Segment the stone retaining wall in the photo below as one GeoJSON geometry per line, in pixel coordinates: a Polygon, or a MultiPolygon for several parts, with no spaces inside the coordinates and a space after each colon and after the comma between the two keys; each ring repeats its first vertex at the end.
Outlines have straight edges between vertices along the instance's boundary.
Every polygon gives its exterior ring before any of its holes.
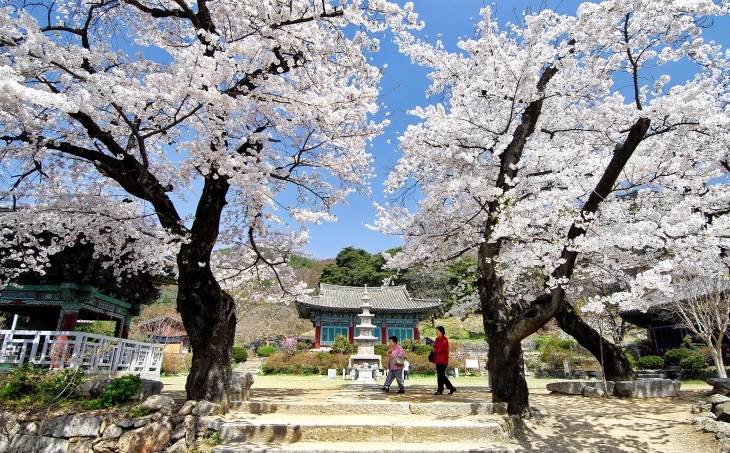
{"type": "Polygon", "coordinates": [[[153,453],[157,452],[182,453],[197,448],[201,441],[219,430],[224,421],[218,417],[220,405],[205,401],[188,401],[181,407],[176,407],[173,398],[161,395],[153,395],[146,399],[139,408],[149,411],[148,416],[130,417],[117,413],[99,411],[61,415],[43,420],[38,414],[16,415],[7,412],[0,414],[0,453],[153,453]]]}

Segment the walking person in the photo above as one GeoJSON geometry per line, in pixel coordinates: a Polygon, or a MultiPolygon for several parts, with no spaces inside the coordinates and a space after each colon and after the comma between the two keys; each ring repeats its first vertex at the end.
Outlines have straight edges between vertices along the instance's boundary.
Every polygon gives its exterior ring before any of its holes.
{"type": "Polygon", "coordinates": [[[406,358],[404,361],[404,367],[403,371],[404,375],[404,380],[409,380],[409,371],[410,365],[408,360],[406,358]]]}
{"type": "Polygon", "coordinates": [[[434,343],[433,348],[434,358],[433,362],[436,366],[437,376],[437,390],[433,395],[443,395],[444,386],[449,389],[449,394],[456,392],[456,388],[451,383],[445,374],[449,359],[449,352],[450,352],[448,340],[445,335],[445,330],[442,325],[436,328],[437,337],[434,343]]]}
{"type": "Polygon", "coordinates": [[[390,336],[389,341],[390,347],[387,353],[388,361],[388,374],[382,389],[387,392],[394,378],[396,379],[399,389],[397,393],[405,393],[403,376],[403,372],[405,360],[405,353],[402,347],[398,343],[398,338],[395,336],[390,336]]]}

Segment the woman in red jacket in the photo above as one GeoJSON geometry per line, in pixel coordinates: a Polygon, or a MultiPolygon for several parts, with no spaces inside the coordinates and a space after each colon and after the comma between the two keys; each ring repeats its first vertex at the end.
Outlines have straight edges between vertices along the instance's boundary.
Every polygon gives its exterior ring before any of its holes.
{"type": "Polygon", "coordinates": [[[436,328],[437,332],[437,337],[433,345],[434,359],[433,363],[436,365],[438,389],[433,395],[443,395],[444,386],[449,389],[449,394],[456,392],[456,388],[451,384],[445,373],[449,358],[449,345],[448,340],[445,336],[445,331],[442,325],[436,328]]]}

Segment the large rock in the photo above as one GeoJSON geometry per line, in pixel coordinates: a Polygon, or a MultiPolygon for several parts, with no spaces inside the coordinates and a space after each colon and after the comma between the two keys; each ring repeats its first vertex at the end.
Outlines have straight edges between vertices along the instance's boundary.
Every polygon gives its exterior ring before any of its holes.
{"type": "Polygon", "coordinates": [[[93,448],[94,453],[116,453],[117,449],[116,448],[116,442],[109,440],[98,442],[93,448]]]}
{"type": "Polygon", "coordinates": [[[726,422],[730,422],[730,402],[723,402],[715,405],[712,411],[717,417],[718,421],[726,422]]]}
{"type": "Polygon", "coordinates": [[[708,385],[713,386],[713,393],[717,394],[728,395],[730,392],[730,378],[710,378],[705,381],[708,385]]]}
{"type": "Polygon", "coordinates": [[[123,434],[124,430],[116,424],[110,424],[104,431],[102,437],[103,440],[109,440],[118,438],[123,434]]]}
{"type": "Polygon", "coordinates": [[[197,401],[193,400],[187,400],[177,413],[178,416],[186,416],[191,414],[197,403],[197,401]]]}
{"type": "Polygon", "coordinates": [[[205,400],[200,400],[197,404],[193,409],[192,414],[199,416],[220,415],[221,411],[221,406],[218,404],[210,402],[205,400]]]}
{"type": "Polygon", "coordinates": [[[730,423],[722,422],[714,420],[709,420],[704,423],[703,427],[703,431],[708,432],[715,433],[717,437],[730,437],[730,423]]]}
{"type": "Polygon", "coordinates": [[[595,396],[605,396],[605,394],[612,395],[614,392],[614,381],[606,381],[606,387],[604,390],[603,381],[598,380],[586,381],[573,380],[569,381],[563,381],[546,384],[547,391],[555,392],[574,395],[595,396]],[[591,391],[587,389],[591,387],[591,391]]]}
{"type": "Polygon", "coordinates": [[[171,397],[164,395],[153,395],[145,399],[143,403],[139,406],[143,409],[151,410],[156,411],[170,407],[174,405],[174,401],[171,397]]]}
{"type": "Polygon", "coordinates": [[[632,381],[615,381],[615,390],[617,395],[630,398],[644,398],[667,397],[677,397],[677,389],[674,382],[668,379],[641,379],[632,381]]]}
{"type": "MultiPolygon", "coordinates": [[[[599,380],[594,381],[586,381],[586,390],[590,388],[594,389],[593,393],[599,394],[601,396],[609,395],[613,395],[615,391],[615,383],[612,381],[606,381],[604,386],[604,382],[599,380]]],[[[585,395],[585,389],[584,392],[585,395]]]]}
{"type": "Polygon", "coordinates": [[[87,453],[91,450],[93,450],[93,439],[84,439],[74,442],[69,441],[66,453],[87,453]]]}
{"type": "Polygon", "coordinates": [[[720,394],[712,394],[708,399],[708,403],[714,405],[727,402],[730,402],[730,397],[725,396],[720,394]]]}
{"type": "Polygon", "coordinates": [[[174,431],[171,436],[171,440],[174,441],[189,439],[191,445],[194,440],[197,426],[197,421],[198,417],[191,415],[187,415],[181,423],[177,424],[174,431]]]}
{"type": "Polygon", "coordinates": [[[68,440],[44,436],[39,439],[37,436],[27,435],[14,436],[13,438],[8,452],[17,453],[66,453],[68,448],[68,440]]]}
{"type": "MultiPolygon", "coordinates": [[[[155,380],[142,379],[140,393],[136,398],[143,401],[153,395],[159,395],[164,387],[164,385],[161,381],[155,380]]],[[[114,379],[108,378],[99,378],[101,379],[96,379],[84,385],[82,393],[87,393],[94,398],[98,398],[106,389],[114,379]]]]}
{"type": "Polygon", "coordinates": [[[254,382],[255,376],[250,372],[234,372],[231,379],[230,390],[231,400],[240,401],[249,401],[250,395],[250,388],[254,382]]]}
{"type": "Polygon", "coordinates": [[[142,383],[139,398],[139,400],[143,401],[153,395],[159,395],[163,389],[164,385],[161,381],[155,380],[150,380],[142,379],[142,383]]]}
{"type": "Polygon", "coordinates": [[[586,381],[561,381],[559,382],[550,383],[546,385],[547,390],[553,392],[576,395],[580,395],[583,394],[584,389],[586,386],[586,381]]]}
{"type": "Polygon", "coordinates": [[[98,437],[102,420],[101,416],[89,414],[77,414],[57,417],[49,419],[44,423],[42,435],[48,435],[57,438],[86,437],[98,437]]]}
{"type": "Polygon", "coordinates": [[[184,453],[188,452],[188,449],[186,445],[185,439],[180,439],[165,450],[166,453],[184,453]]]}
{"type": "Polygon", "coordinates": [[[118,449],[119,453],[153,453],[162,450],[170,441],[170,436],[172,428],[169,424],[159,423],[151,423],[141,428],[126,432],[119,438],[118,449]]]}

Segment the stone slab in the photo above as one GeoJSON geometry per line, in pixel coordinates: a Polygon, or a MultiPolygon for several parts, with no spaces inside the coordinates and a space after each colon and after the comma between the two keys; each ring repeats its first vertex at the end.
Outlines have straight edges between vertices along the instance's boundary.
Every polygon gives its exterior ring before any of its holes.
{"type": "Polygon", "coordinates": [[[435,444],[431,443],[374,444],[366,442],[354,443],[334,443],[326,444],[301,442],[287,445],[262,445],[242,444],[220,445],[213,448],[212,453],[335,453],[515,453],[514,448],[497,444],[487,445],[483,443],[452,442],[435,444]]]}
{"type": "Polygon", "coordinates": [[[341,416],[352,415],[405,415],[410,414],[437,417],[476,415],[487,415],[500,412],[495,409],[496,405],[492,403],[414,403],[378,402],[308,403],[280,403],[246,402],[237,401],[232,403],[231,408],[237,411],[253,414],[271,414],[275,413],[318,416],[319,415],[341,416]]]}
{"type": "Polygon", "coordinates": [[[677,390],[674,381],[667,379],[643,379],[631,381],[615,381],[616,395],[631,398],[645,398],[668,397],[677,397],[677,390]]]}
{"type": "Polygon", "coordinates": [[[223,424],[221,428],[219,437],[222,443],[239,442],[287,443],[308,441],[321,442],[343,442],[367,439],[371,442],[390,442],[392,438],[392,427],[390,423],[354,424],[301,424],[271,423],[261,424],[232,422],[223,424]]]}
{"type": "Polygon", "coordinates": [[[443,403],[410,403],[409,408],[410,414],[417,415],[431,416],[435,418],[452,417],[458,417],[474,415],[490,415],[494,413],[494,405],[491,403],[457,403],[453,404],[443,403]]]}
{"type": "Polygon", "coordinates": [[[713,393],[721,394],[726,395],[730,392],[730,378],[710,378],[705,381],[708,385],[713,386],[713,393]]]}
{"type": "Polygon", "coordinates": [[[10,452],[17,453],[66,453],[68,448],[68,440],[44,436],[39,439],[37,436],[29,435],[21,435],[13,437],[9,450],[10,452]]]}
{"type": "Polygon", "coordinates": [[[503,441],[507,437],[503,428],[500,424],[492,423],[488,423],[476,425],[466,425],[446,426],[442,423],[434,423],[430,425],[414,425],[406,423],[396,423],[393,427],[393,434],[392,441],[398,443],[422,443],[434,442],[455,441],[460,439],[466,442],[486,442],[503,441]]]}
{"type": "Polygon", "coordinates": [[[566,394],[577,395],[582,395],[585,387],[588,381],[579,381],[573,380],[571,381],[563,381],[551,383],[547,384],[546,387],[548,391],[566,394]]]}

